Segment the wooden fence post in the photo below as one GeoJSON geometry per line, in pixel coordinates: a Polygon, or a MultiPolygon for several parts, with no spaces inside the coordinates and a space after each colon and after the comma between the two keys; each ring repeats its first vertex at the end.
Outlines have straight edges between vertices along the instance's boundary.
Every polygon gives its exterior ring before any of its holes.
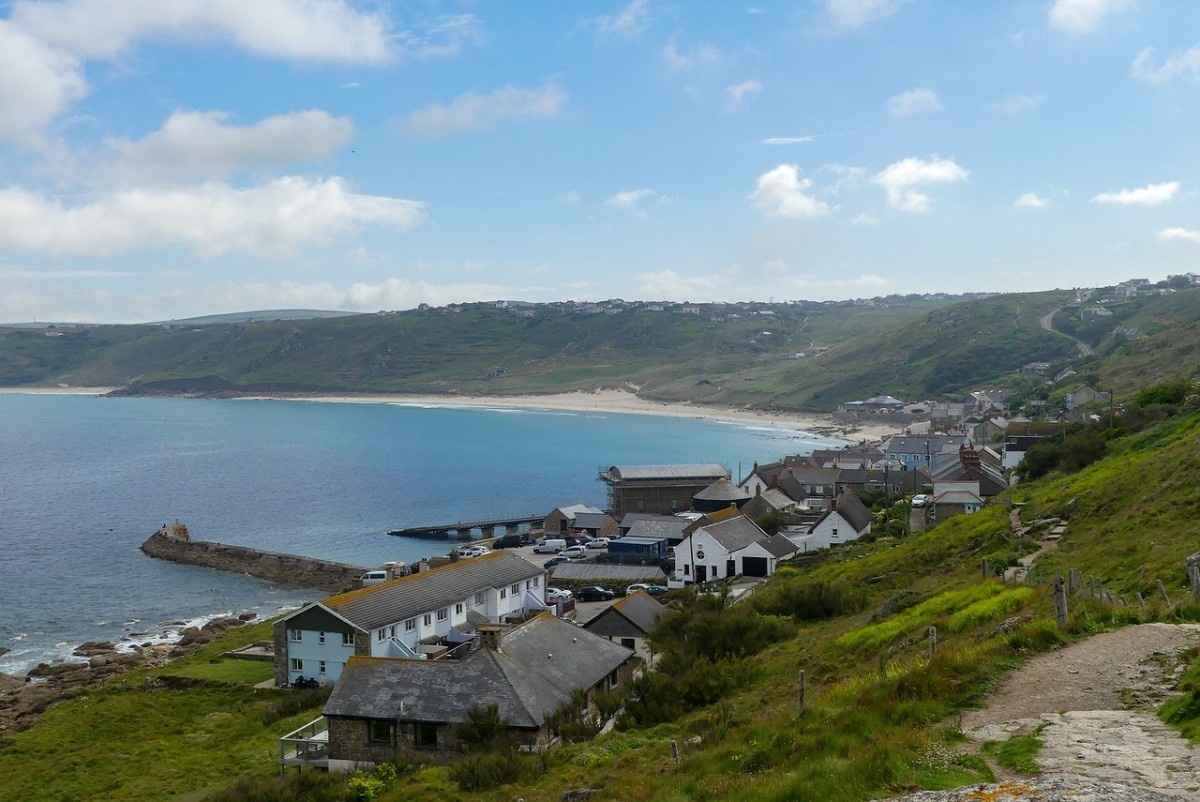
{"type": "Polygon", "coordinates": [[[1169,607],[1171,604],[1169,596],[1161,579],[1156,579],[1156,585],[1164,601],[1169,607]]]}
{"type": "Polygon", "coordinates": [[[1070,568],[1068,574],[1068,585],[1067,592],[1072,595],[1079,591],[1079,574],[1076,568],[1070,568]]]}
{"type": "Polygon", "coordinates": [[[1060,576],[1055,578],[1053,582],[1055,611],[1057,624],[1060,629],[1065,629],[1068,623],[1067,593],[1063,578],[1060,576]]]}
{"type": "Polygon", "coordinates": [[[798,676],[798,700],[799,712],[803,714],[805,707],[806,683],[806,671],[800,668],[798,676]]]}
{"type": "Polygon", "coordinates": [[[1135,595],[1141,609],[1144,610],[1146,607],[1146,603],[1144,598],[1140,592],[1136,592],[1135,595]]]}
{"type": "Polygon", "coordinates": [[[929,655],[931,661],[935,658],[937,643],[937,631],[936,626],[930,625],[927,632],[929,643],[929,655]]]}

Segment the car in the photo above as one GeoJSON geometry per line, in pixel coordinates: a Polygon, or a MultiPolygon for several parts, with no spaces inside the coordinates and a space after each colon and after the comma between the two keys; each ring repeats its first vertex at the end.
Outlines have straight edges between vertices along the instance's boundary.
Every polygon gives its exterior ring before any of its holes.
{"type": "Polygon", "coordinates": [[[569,545],[561,538],[544,538],[543,541],[534,546],[533,551],[535,554],[548,553],[559,553],[569,545]]]}
{"type": "Polygon", "coordinates": [[[598,537],[593,539],[587,544],[587,548],[591,550],[605,550],[609,548],[611,542],[609,538],[605,537],[598,537]]]}
{"type": "Polygon", "coordinates": [[[571,591],[551,586],[548,586],[545,590],[544,598],[548,602],[552,602],[565,601],[570,599],[574,596],[571,591]]]}
{"type": "Polygon", "coordinates": [[[478,557],[490,553],[490,549],[485,546],[479,545],[472,545],[458,550],[459,557],[478,557]]]}
{"type": "Polygon", "coordinates": [[[599,586],[587,586],[580,589],[577,594],[578,599],[585,602],[598,601],[608,601],[614,599],[616,595],[612,590],[599,586]]]}
{"type": "Polygon", "coordinates": [[[653,596],[660,596],[666,594],[670,588],[660,585],[650,585],[644,589],[648,593],[653,596]]]}
{"type": "Polygon", "coordinates": [[[927,505],[929,498],[926,494],[916,494],[911,501],[911,507],[924,507],[927,505]]]}
{"type": "Polygon", "coordinates": [[[571,559],[584,558],[587,554],[587,546],[577,545],[575,546],[570,546],[559,553],[559,556],[565,557],[571,559]]]}
{"type": "Polygon", "coordinates": [[[543,568],[551,568],[559,564],[572,562],[569,557],[557,556],[547,560],[544,564],[543,568]]]}
{"type": "Polygon", "coordinates": [[[492,544],[492,549],[513,548],[527,545],[531,542],[528,535],[523,533],[516,534],[508,534],[498,537],[492,544]]]}
{"type": "Polygon", "coordinates": [[[625,591],[625,595],[630,595],[640,590],[647,591],[652,586],[647,583],[635,583],[628,586],[625,591]]]}

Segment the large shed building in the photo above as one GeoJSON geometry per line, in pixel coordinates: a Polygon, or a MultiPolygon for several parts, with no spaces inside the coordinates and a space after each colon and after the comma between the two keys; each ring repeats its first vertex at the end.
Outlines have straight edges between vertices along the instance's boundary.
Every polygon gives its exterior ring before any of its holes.
{"type": "Polygon", "coordinates": [[[670,514],[691,509],[694,495],[706,489],[717,479],[729,479],[731,473],[720,464],[708,463],[704,464],[615,466],[600,471],[599,478],[609,486],[609,512],[619,518],[628,513],[647,513],[670,514]]]}

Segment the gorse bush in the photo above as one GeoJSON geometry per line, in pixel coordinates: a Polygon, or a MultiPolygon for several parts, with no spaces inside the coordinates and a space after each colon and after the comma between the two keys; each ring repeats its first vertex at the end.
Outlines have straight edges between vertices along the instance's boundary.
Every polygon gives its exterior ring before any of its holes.
{"type": "Polygon", "coordinates": [[[798,622],[814,621],[860,611],[864,605],[864,595],[849,590],[846,585],[791,579],[782,581],[777,580],[751,599],[751,607],[766,615],[791,617],[798,622]]]}
{"type": "Polygon", "coordinates": [[[473,755],[451,765],[448,770],[451,778],[465,792],[475,792],[489,790],[508,784],[524,781],[531,781],[544,774],[548,767],[548,761],[544,753],[522,754],[513,745],[495,752],[473,755]]]}
{"type": "Polygon", "coordinates": [[[286,718],[293,716],[302,711],[322,706],[328,699],[332,692],[332,686],[300,690],[282,691],[276,701],[263,705],[261,713],[261,720],[264,725],[269,725],[286,718]]]}

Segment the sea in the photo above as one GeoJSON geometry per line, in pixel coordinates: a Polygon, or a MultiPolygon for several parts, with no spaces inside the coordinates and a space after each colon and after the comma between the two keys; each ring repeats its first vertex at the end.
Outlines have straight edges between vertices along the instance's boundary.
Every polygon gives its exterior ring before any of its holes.
{"type": "Polygon", "coordinates": [[[194,538],[369,566],[448,553],[455,542],[390,536],[389,529],[546,512],[575,502],[605,507],[606,489],[597,472],[611,465],[718,462],[740,479],[754,463],[845,443],[790,428],[649,415],[378,403],[326,403],[306,401],[115,398],[81,394],[4,393],[0,395],[0,648],[0,672],[20,675],[41,662],[70,659],[75,646],[88,641],[109,641],[121,647],[176,639],[183,628],[215,617],[253,612],[267,618],[321,597],[317,591],[286,588],[251,577],[171,563],[144,556],[137,547],[164,523],[183,521],[194,538]]]}

